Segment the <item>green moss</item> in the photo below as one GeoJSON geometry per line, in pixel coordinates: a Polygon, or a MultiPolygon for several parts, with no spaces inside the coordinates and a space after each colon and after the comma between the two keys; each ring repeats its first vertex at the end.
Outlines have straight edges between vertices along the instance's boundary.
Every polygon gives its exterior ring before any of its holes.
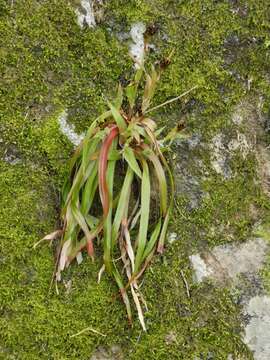
{"type": "MultiPolygon", "coordinates": [[[[1,90],[0,103],[1,157],[11,145],[17,149],[21,157],[21,164],[13,165],[1,162],[0,194],[1,198],[0,218],[1,256],[1,325],[0,352],[3,359],[88,359],[96,347],[118,344],[125,349],[125,359],[171,359],[210,358],[227,359],[228,354],[245,358],[251,357],[241,341],[239,310],[227,290],[215,288],[210,284],[194,285],[188,259],[192,252],[227,242],[244,241],[251,233],[257,219],[250,211],[251,206],[255,206],[260,217],[264,219],[268,203],[256,180],[256,162],[251,154],[244,162],[240,153],[233,158],[230,165],[236,176],[226,182],[211,169],[209,154],[204,148],[194,154],[203,160],[209,175],[206,180],[200,179],[204,192],[209,194],[197,210],[187,210],[187,196],[178,196],[170,230],[178,232],[179,240],[170,247],[163,258],[158,258],[147,273],[142,289],[149,307],[146,319],[149,330],[147,334],[142,334],[137,321],[130,330],[125,322],[125,311],[109,278],[105,276],[99,286],[95,281],[101,263],[92,264],[87,257],[81,266],[73,265],[65,274],[65,281],[72,280],[72,291],[68,295],[64,285],[60,285],[60,295],[48,291],[53,265],[54,248],[43,246],[34,251],[31,246],[44,235],[56,228],[59,221],[59,190],[64,178],[72,146],[59,131],[57,120],[60,109],[68,109],[70,121],[76,125],[76,131],[80,134],[105,107],[107,97],[112,98],[119,78],[130,78],[132,67],[126,44],[117,40],[115,33],[128,32],[133,21],[143,21],[157,26],[157,31],[149,41],[156,45],[157,51],[149,54],[149,63],[168,55],[174,49],[172,63],[164,73],[153,106],[178,95],[195,85],[200,85],[192,94],[154,114],[162,124],[172,127],[177,120],[185,119],[189,133],[201,133],[203,143],[207,143],[217,133],[227,131],[227,136],[234,136],[230,119],[234,106],[246,97],[262,96],[269,103],[269,21],[268,6],[255,0],[247,2],[208,1],[126,1],[112,0],[103,4],[104,16],[96,29],[79,29],[73,7],[64,0],[43,1],[27,0],[8,2],[0,0],[0,33],[3,45],[0,50],[1,90]],[[74,338],[69,336],[89,326],[107,335],[102,337],[90,332],[74,338]],[[188,297],[179,270],[184,272],[190,287],[192,297],[188,297]],[[247,80],[252,80],[250,91],[247,86],[247,80]]],[[[201,178],[202,174],[191,164],[191,172],[201,178]]],[[[265,269],[265,278],[269,283],[269,271],[265,269]]],[[[180,151],[174,161],[181,162],[180,151]]]]}

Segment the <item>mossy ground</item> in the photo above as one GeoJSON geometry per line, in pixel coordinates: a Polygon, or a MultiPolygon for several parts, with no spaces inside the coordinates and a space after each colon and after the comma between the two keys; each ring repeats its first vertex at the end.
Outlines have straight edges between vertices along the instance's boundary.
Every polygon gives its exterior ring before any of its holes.
{"type": "MultiPolygon", "coordinates": [[[[1,144],[0,152],[2,157],[15,150],[20,162],[14,165],[1,160],[0,195],[1,326],[0,359],[89,359],[97,346],[121,345],[126,359],[226,359],[229,354],[245,359],[252,357],[241,341],[239,310],[228,290],[216,288],[210,283],[194,285],[187,256],[196,250],[230,241],[245,241],[252,231],[255,220],[249,206],[255,206],[261,219],[266,217],[267,201],[256,181],[256,162],[252,154],[246,161],[237,155],[231,164],[237,175],[226,182],[211,169],[208,152],[201,151],[196,155],[203,159],[209,174],[201,186],[210,196],[204,199],[199,208],[191,211],[186,207],[187,199],[183,194],[176,199],[175,211],[170,230],[177,232],[179,239],[174,245],[168,247],[164,257],[157,258],[146,274],[142,289],[149,307],[146,317],[148,333],[142,333],[136,321],[132,330],[126,323],[124,308],[117,294],[117,289],[106,275],[98,286],[96,279],[100,263],[93,264],[87,257],[81,266],[74,265],[64,274],[65,281],[72,280],[71,293],[67,293],[64,285],[60,287],[60,296],[48,292],[54,262],[53,249],[43,246],[34,251],[32,245],[57,226],[59,219],[59,191],[66,172],[67,160],[72,152],[72,146],[59,131],[56,119],[60,110],[66,108],[78,132],[85,130],[95,116],[105,109],[104,93],[109,98],[114,96],[117,81],[130,78],[133,71],[126,44],[118,41],[115,34],[129,30],[132,23],[139,20],[156,26],[157,32],[151,39],[158,50],[148,56],[149,63],[168,55],[174,49],[172,63],[163,76],[154,103],[158,104],[198,84],[199,88],[182,101],[169,106],[155,114],[160,123],[171,127],[182,118],[186,119],[189,133],[201,133],[203,143],[207,143],[217,132],[227,131],[229,135],[234,132],[230,120],[234,106],[247,96],[254,98],[262,97],[267,111],[270,97],[269,68],[270,31],[269,5],[262,1],[191,1],[161,0],[103,1],[103,16],[95,29],[79,29],[72,3],[62,0],[38,1],[32,0],[10,1],[0,0],[1,70],[0,88],[1,144]],[[106,338],[90,332],[74,338],[71,335],[89,326],[105,334],[106,338]],[[180,270],[184,273],[190,286],[191,298],[187,296],[180,270]]],[[[181,161],[181,153],[177,153],[175,161],[181,161]]]]}

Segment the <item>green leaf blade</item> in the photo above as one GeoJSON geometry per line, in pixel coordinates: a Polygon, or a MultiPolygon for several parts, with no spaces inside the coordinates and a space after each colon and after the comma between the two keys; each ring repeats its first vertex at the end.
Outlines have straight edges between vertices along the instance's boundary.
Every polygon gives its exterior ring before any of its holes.
{"type": "Polygon", "coordinates": [[[139,229],[138,240],[138,246],[135,259],[135,273],[139,271],[142,261],[143,253],[144,253],[147,240],[148,225],[149,221],[150,201],[150,180],[149,169],[146,160],[142,158],[143,171],[141,187],[141,212],[139,229]]]}
{"type": "Polygon", "coordinates": [[[140,178],[142,178],[142,173],[135,156],[133,150],[128,146],[127,145],[124,149],[123,154],[124,159],[125,159],[136,175],[140,178]]]}
{"type": "Polygon", "coordinates": [[[108,101],[108,104],[110,108],[112,115],[116,123],[120,133],[122,133],[126,130],[127,126],[127,125],[124,119],[117,108],[112,104],[108,101]]]}

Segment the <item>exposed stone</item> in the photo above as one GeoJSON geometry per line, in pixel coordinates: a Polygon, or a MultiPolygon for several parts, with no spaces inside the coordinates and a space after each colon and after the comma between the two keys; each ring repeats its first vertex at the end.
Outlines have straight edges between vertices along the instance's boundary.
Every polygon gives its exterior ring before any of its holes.
{"type": "Polygon", "coordinates": [[[245,309],[245,313],[249,316],[250,320],[245,328],[245,332],[244,341],[248,346],[254,353],[254,360],[270,360],[270,302],[270,297],[266,296],[257,296],[252,298],[251,298],[248,304],[245,309]]]}
{"type": "MultiPolygon", "coordinates": [[[[237,130],[236,135],[237,136],[230,139],[225,136],[225,134],[220,133],[214,136],[210,144],[210,151],[211,163],[213,168],[217,173],[221,175],[226,179],[229,179],[234,175],[230,166],[230,161],[234,154],[238,151],[240,152],[244,160],[253,148],[245,134],[238,131],[237,130]]],[[[238,113],[234,115],[235,117],[238,113]]]]}
{"type": "Polygon", "coordinates": [[[200,283],[206,278],[212,279],[223,285],[230,279],[240,289],[241,297],[240,303],[244,306],[243,322],[245,323],[245,334],[243,340],[254,354],[254,360],[266,360],[270,359],[270,297],[262,295],[263,291],[260,279],[257,275],[258,271],[262,268],[267,254],[268,246],[267,242],[260,238],[256,238],[238,246],[234,245],[224,245],[215,247],[212,251],[204,254],[197,254],[190,256],[190,260],[195,273],[195,280],[200,283]],[[247,285],[243,285],[238,277],[241,273],[247,281],[247,285]]]}
{"type": "Polygon", "coordinates": [[[232,171],[229,165],[229,160],[230,160],[228,151],[225,144],[225,135],[220,133],[213,137],[213,138],[210,145],[210,149],[211,163],[213,168],[217,173],[221,175],[226,179],[228,179],[232,177],[232,171]]]}
{"type": "Polygon", "coordinates": [[[206,170],[202,160],[194,154],[194,150],[200,146],[204,146],[201,143],[201,138],[198,134],[194,134],[193,136],[187,139],[178,139],[175,141],[176,149],[176,154],[179,154],[179,160],[176,165],[175,172],[175,178],[176,194],[185,196],[189,200],[188,209],[191,210],[195,209],[199,207],[203,198],[208,195],[201,189],[201,181],[207,174],[207,170],[206,170]]]}
{"type": "Polygon", "coordinates": [[[270,196],[270,153],[268,149],[262,145],[258,145],[257,147],[256,156],[258,164],[258,173],[261,180],[261,185],[263,190],[266,195],[270,196]]]}
{"type": "Polygon", "coordinates": [[[212,251],[207,252],[203,254],[196,254],[189,257],[195,272],[195,278],[198,283],[208,277],[222,283],[227,280],[236,280],[239,274],[243,274],[254,273],[261,269],[265,260],[268,248],[268,244],[261,238],[257,238],[240,245],[224,245],[215,247],[212,251]]]}

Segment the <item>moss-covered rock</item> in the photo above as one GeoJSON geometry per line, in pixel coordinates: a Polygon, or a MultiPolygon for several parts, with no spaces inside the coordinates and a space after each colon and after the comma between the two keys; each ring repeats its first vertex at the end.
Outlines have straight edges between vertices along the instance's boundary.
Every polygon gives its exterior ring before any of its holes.
{"type": "MultiPolygon", "coordinates": [[[[267,2],[241,1],[113,0],[101,3],[97,28],[78,27],[75,10],[79,2],[60,0],[42,1],[32,0],[10,1],[0,0],[1,70],[0,88],[1,172],[0,185],[1,313],[0,358],[8,359],[88,359],[99,346],[104,348],[119,344],[126,359],[202,359],[253,358],[241,339],[240,310],[229,290],[217,288],[212,283],[194,284],[188,256],[196,251],[229,242],[243,242],[249,237],[258,221],[268,222],[269,200],[260,180],[257,152],[252,148],[243,158],[240,147],[227,157],[232,176],[226,179],[213,168],[213,140],[218,134],[222,134],[227,155],[230,141],[237,138],[237,133],[243,133],[252,145],[253,128],[264,149],[269,143],[269,133],[246,125],[245,120],[258,110],[259,117],[266,119],[269,111],[270,87],[269,76],[270,22],[267,2]],[[101,264],[98,259],[94,265],[87,257],[80,266],[75,264],[67,270],[57,296],[54,286],[49,290],[54,261],[54,247],[41,246],[35,251],[32,246],[45,234],[56,228],[59,221],[59,192],[67,170],[67,161],[74,149],[59,129],[58,116],[63,109],[67,109],[70,121],[74,124],[78,133],[82,133],[96,116],[106,108],[106,98],[114,97],[117,81],[127,81],[133,73],[132,62],[128,55],[127,35],[132,24],[140,20],[155,30],[149,39],[155,50],[149,53],[147,65],[168,55],[174,50],[171,64],[162,77],[153,105],[157,105],[197,85],[197,89],[182,99],[154,113],[160,124],[171,128],[179,121],[185,121],[188,132],[198,139],[197,143],[178,141],[172,147],[171,156],[178,186],[174,215],[169,230],[177,233],[177,241],[168,247],[164,256],[156,259],[146,274],[142,289],[150,310],[146,313],[147,333],[142,333],[136,321],[132,330],[126,323],[125,312],[114,285],[106,275],[98,285],[96,279],[101,264]],[[233,120],[236,105],[248,114],[239,126],[233,120]],[[89,327],[107,336],[102,336],[90,330],[75,337],[70,336],[89,327]],[[189,286],[190,298],[181,274],[181,269],[189,286]],[[252,111],[247,110],[247,102],[252,104],[252,111]]],[[[269,289],[269,269],[265,268],[264,277],[269,289]]]]}

